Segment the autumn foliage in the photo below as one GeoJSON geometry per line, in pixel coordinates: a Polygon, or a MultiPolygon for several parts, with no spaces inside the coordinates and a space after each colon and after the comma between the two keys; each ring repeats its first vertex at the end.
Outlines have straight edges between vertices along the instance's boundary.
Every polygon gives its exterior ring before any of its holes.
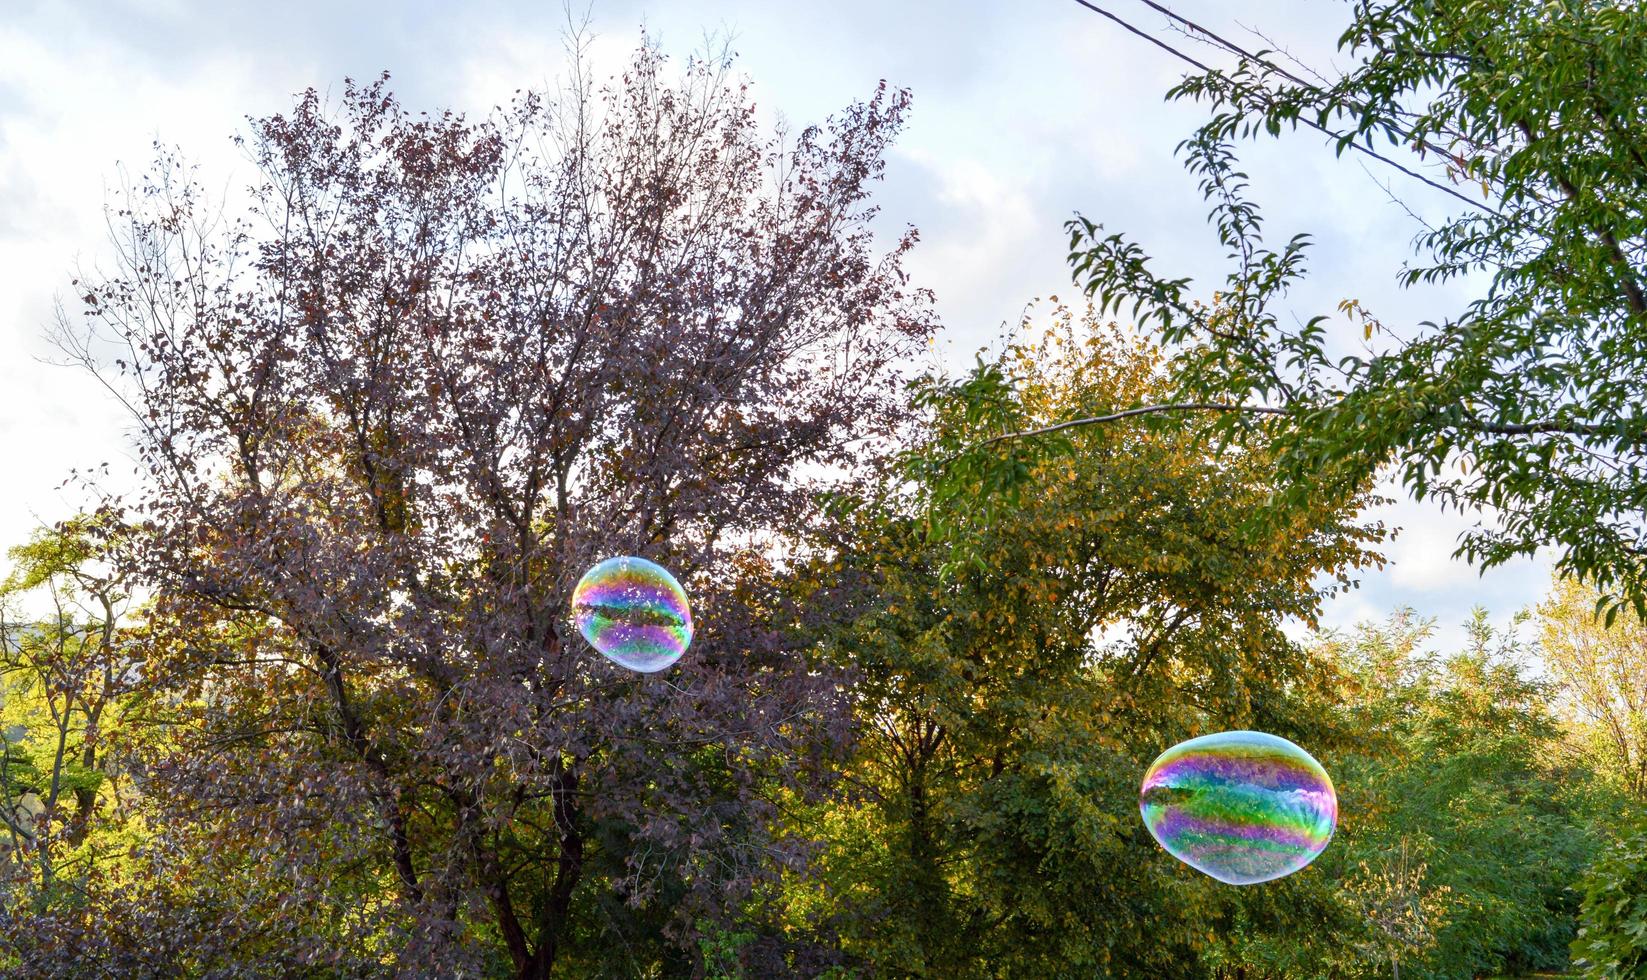
{"type": "Polygon", "coordinates": [[[716,63],[694,63],[672,81],[658,52],[643,47],[620,79],[554,103],[528,93],[487,121],[408,114],[381,81],[348,87],[336,108],[306,92],[291,112],[255,121],[245,143],[263,178],[243,211],[213,212],[188,172],[167,155],[119,214],[121,269],[84,283],[84,324],[65,325],[64,337],[131,407],[145,487],[104,509],[134,532],[109,546],[151,593],[143,696],[168,738],[139,755],[156,830],[132,879],[94,897],[141,940],[133,945],[94,924],[28,951],[43,964],[68,955],[124,972],[148,961],[211,971],[369,970],[392,961],[441,972],[484,969],[502,953],[517,976],[543,976],[557,963],[606,961],[630,944],[643,959],[727,912],[801,856],[775,825],[775,792],[816,793],[829,785],[819,766],[846,731],[835,671],[812,662],[806,621],[827,611],[786,596],[768,553],[783,541],[803,545],[822,490],[858,480],[906,411],[896,365],[931,329],[920,294],[906,291],[898,264],[913,235],[875,252],[865,200],[908,99],[889,89],[788,141],[761,135],[749,97],[716,63]],[[567,627],[567,593],[586,566],[616,553],[664,560],[689,586],[702,623],[690,659],[663,677],[632,676],[594,653],[567,627]]]}
{"type": "MultiPolygon", "coordinates": [[[[964,375],[913,369],[936,328],[929,297],[902,272],[916,232],[878,227],[870,197],[910,98],[885,84],[820,126],[770,133],[724,59],[675,65],[644,44],[618,75],[598,85],[582,65],[556,95],[524,92],[483,119],[406,109],[383,77],[251,122],[242,142],[258,176],[243,198],[210,200],[196,174],[168,151],[112,212],[117,264],[79,279],[56,340],[130,410],[137,489],[88,482],[95,506],[15,547],[0,601],[0,968],[15,976],[916,977],[1455,977],[1567,965],[1569,944],[1588,962],[1625,962],[1639,910],[1639,839],[1612,840],[1642,806],[1641,629],[1579,615],[1597,596],[1560,584],[1540,634],[1557,679],[1536,676],[1529,641],[1476,615],[1463,650],[1434,651],[1430,623],[1409,610],[1345,633],[1317,629],[1323,601],[1380,563],[1386,528],[1365,517],[1378,467],[1326,467],[1332,493],[1299,492],[1299,412],[1138,412],[1272,359],[1106,321],[1107,306],[1038,305],[964,375]],[[1178,740],[1230,728],[1261,728],[1308,746],[1337,780],[1343,817],[1332,846],[1307,870],[1264,886],[1228,888],[1170,859],[1137,818],[1137,780],[1152,758],[1178,740]],[[656,675],[628,672],[585,645],[568,620],[572,585],[599,559],[638,554],[669,567],[690,594],[696,635],[685,657],[656,675]]],[[[1200,329],[1273,325],[1258,297],[1233,293],[1172,307],[1200,329]]],[[[1272,291],[1301,267],[1252,252],[1272,291]]]]}

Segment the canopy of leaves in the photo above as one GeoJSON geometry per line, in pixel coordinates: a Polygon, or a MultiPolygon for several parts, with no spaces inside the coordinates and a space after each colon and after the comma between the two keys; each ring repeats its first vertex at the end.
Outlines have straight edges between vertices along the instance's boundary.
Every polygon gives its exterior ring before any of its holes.
{"type": "Polygon", "coordinates": [[[1602,980],[1640,976],[1647,968],[1647,823],[1639,822],[1626,830],[1587,874],[1582,884],[1583,904],[1578,933],[1572,944],[1573,959],[1584,977],[1602,980]]]}
{"type": "Polygon", "coordinates": [[[1389,464],[1414,496],[1496,516],[1462,537],[1459,552],[1487,567],[1551,544],[1560,572],[1585,579],[1647,618],[1647,477],[1643,477],[1647,389],[1647,152],[1640,137],[1647,114],[1647,7],[1637,3],[1499,0],[1464,4],[1384,0],[1356,4],[1339,44],[1351,67],[1334,78],[1294,70],[1280,53],[1248,50],[1217,36],[1201,35],[1238,59],[1234,68],[1190,76],[1169,95],[1208,102],[1212,117],[1180,147],[1201,185],[1232,268],[1210,307],[1197,304],[1189,280],[1160,275],[1140,246],[1084,217],[1071,222],[1071,257],[1078,280],[1106,311],[1127,307],[1175,350],[1173,401],[1223,409],[1219,423],[1234,438],[1251,431],[1252,412],[1277,422],[1263,428],[1285,486],[1278,504],[1349,498],[1389,464]],[[1405,152],[1463,209],[1419,236],[1402,282],[1480,281],[1478,298],[1416,326],[1387,327],[1351,299],[1334,315],[1298,317],[1281,306],[1289,286],[1305,275],[1307,235],[1296,235],[1278,249],[1265,243],[1262,219],[1234,153],[1234,140],[1301,126],[1331,135],[1337,151],[1405,152]]]}
{"type": "Polygon", "coordinates": [[[98,545],[109,529],[93,519],[79,518],[40,531],[26,543],[8,549],[13,569],[0,585],[0,864],[0,950],[6,950],[5,969],[38,968],[37,950],[60,956],[73,951],[52,923],[57,912],[84,919],[80,897],[90,884],[123,875],[131,863],[129,851],[143,841],[145,807],[140,774],[131,769],[127,748],[146,731],[136,720],[142,635],[126,618],[130,599],[126,573],[106,562],[107,551],[98,545]]]}
{"type": "Polygon", "coordinates": [[[775,830],[773,793],[786,786],[808,798],[829,785],[822,763],[845,730],[836,676],[809,659],[806,617],[828,614],[824,596],[801,608],[772,559],[823,519],[817,492],[869,474],[907,409],[897,367],[931,329],[924,296],[906,289],[899,262],[914,232],[875,252],[866,197],[907,107],[907,94],[885,89],[793,139],[761,134],[749,93],[719,61],[694,61],[676,76],[653,47],[641,47],[622,75],[601,86],[578,73],[557,102],[528,92],[485,121],[407,112],[382,81],[347,86],[337,107],[308,91],[291,112],[253,121],[245,145],[261,173],[246,211],[215,209],[170,154],[113,215],[121,264],[110,276],[82,281],[84,324],[62,323],[59,338],[132,409],[144,488],[105,512],[134,529],[118,543],[120,562],[154,594],[143,679],[168,733],[142,760],[162,812],[148,879],[97,894],[134,934],[87,933],[74,969],[370,973],[394,962],[443,973],[692,967],[696,936],[803,853],[775,830]],[[566,596],[587,566],[616,553],[659,559],[687,584],[701,625],[689,656],[665,676],[634,676],[592,652],[567,625],[566,596]]]}
{"type": "Polygon", "coordinates": [[[1598,769],[1638,800],[1647,801],[1647,624],[1629,615],[1608,626],[1595,613],[1598,597],[1594,590],[1572,580],[1558,581],[1546,601],[1539,607],[1543,659],[1562,686],[1581,739],[1590,751],[1598,769]]]}
{"type": "Polygon", "coordinates": [[[1321,654],[1345,671],[1338,709],[1345,729],[1357,734],[1348,747],[1326,758],[1340,792],[1341,832],[1321,862],[1345,875],[1347,895],[1374,930],[1361,938],[1347,932],[1358,961],[1340,968],[1348,975],[1379,975],[1379,963],[1410,976],[1467,978],[1565,967],[1577,909],[1571,887],[1599,845],[1621,803],[1567,747],[1557,720],[1554,686],[1530,678],[1531,650],[1515,627],[1497,633],[1479,608],[1466,627],[1467,647],[1443,657],[1426,650],[1434,625],[1403,611],[1381,626],[1364,625],[1348,636],[1328,636],[1321,654]]]}
{"type": "MultiPolygon", "coordinates": [[[[1230,728],[1256,727],[1320,744],[1320,674],[1281,629],[1287,617],[1310,618],[1329,587],[1371,561],[1378,530],[1321,513],[1260,543],[1237,532],[1242,515],[1269,491],[1269,462],[1257,451],[1216,455],[1192,432],[1140,423],[1070,433],[1066,453],[1024,463],[1036,492],[998,501],[990,514],[932,505],[922,485],[896,488],[858,508],[859,535],[842,558],[846,573],[869,579],[875,600],[829,642],[860,674],[851,694],[863,732],[847,772],[848,808],[836,803],[815,813],[813,831],[830,841],[816,877],[794,885],[790,914],[839,934],[843,948],[877,976],[1202,975],[1227,925],[1246,915],[1257,929],[1287,929],[1327,903],[1328,891],[1307,874],[1248,899],[1178,864],[1156,849],[1137,816],[1137,779],[1152,757],[1183,737],[1230,728]],[[973,560],[948,563],[956,544],[973,560]],[[937,528],[920,516],[944,514],[937,528]]],[[[1121,330],[1057,308],[1043,333],[1030,325],[981,376],[1004,380],[994,401],[982,402],[968,389],[932,380],[920,394],[933,416],[932,438],[917,453],[933,461],[1003,425],[1032,425],[1102,404],[1151,397],[1167,383],[1154,348],[1121,330]]]]}

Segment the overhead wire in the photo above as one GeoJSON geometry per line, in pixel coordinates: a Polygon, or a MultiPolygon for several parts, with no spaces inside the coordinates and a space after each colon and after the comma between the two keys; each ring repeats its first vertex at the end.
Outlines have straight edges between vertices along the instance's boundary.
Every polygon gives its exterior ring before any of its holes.
{"type": "MultiPolygon", "coordinates": [[[[1337,132],[1299,115],[1297,121],[1336,140],[1344,142],[1350,147],[1436,189],[1448,194],[1479,210],[1502,217],[1501,212],[1489,205],[1412,169],[1345,134],[1337,132]]],[[[1153,0],[1138,1],[1192,31],[1200,33],[1227,51],[1254,62],[1302,86],[1314,88],[1282,67],[1252,53],[1153,0]]],[[[1208,74],[1215,72],[1209,65],[1135,25],[1111,11],[1089,0],[1073,0],[1079,5],[1110,20],[1130,32],[1208,74]]],[[[1397,132],[1410,136],[1398,128],[1397,132]]]]}

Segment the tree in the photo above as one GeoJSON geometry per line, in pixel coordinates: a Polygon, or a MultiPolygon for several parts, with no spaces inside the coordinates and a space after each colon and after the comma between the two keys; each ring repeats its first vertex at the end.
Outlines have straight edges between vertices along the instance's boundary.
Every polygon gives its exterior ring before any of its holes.
{"type": "Polygon", "coordinates": [[[1595,980],[1613,980],[1640,975],[1647,966],[1647,826],[1639,820],[1625,829],[1586,874],[1582,882],[1583,902],[1579,929],[1572,946],[1575,964],[1582,970],[1581,976],[1595,980]]]}
{"type": "Polygon", "coordinates": [[[289,113],[254,121],[245,144],[261,175],[244,212],[214,212],[189,172],[167,153],[115,214],[121,266],[111,276],[80,280],[85,325],[63,321],[61,340],[131,408],[145,487],[107,510],[134,527],[121,558],[154,596],[147,684],[171,705],[167,746],[145,762],[167,808],[155,854],[190,855],[191,894],[157,867],[142,914],[153,928],[109,963],[161,962],[196,970],[483,969],[541,978],[553,968],[690,971],[696,936],[805,849],[774,829],[778,791],[820,792],[822,765],[841,732],[838,677],[807,657],[809,609],[788,601],[780,553],[824,517],[817,492],[868,473],[905,411],[896,366],[931,330],[925,296],[907,289],[899,265],[914,231],[875,254],[866,197],[909,101],[888,88],[792,140],[760,135],[746,86],[731,81],[725,60],[693,61],[674,82],[659,51],[643,45],[620,77],[597,89],[580,67],[559,102],[528,92],[486,121],[407,112],[381,80],[347,87],[334,114],[311,89],[289,113]],[[699,628],[689,655],[664,676],[629,675],[578,641],[566,622],[570,587],[595,559],[628,552],[662,560],[689,587],[699,628]]]}
{"type": "Polygon", "coordinates": [[[107,565],[95,544],[99,528],[83,517],[39,532],[32,540],[9,550],[15,568],[0,585],[0,599],[7,604],[0,618],[0,721],[6,729],[0,778],[0,814],[13,858],[31,856],[38,876],[29,894],[52,893],[64,858],[87,841],[101,790],[109,774],[109,745],[118,741],[123,704],[137,684],[139,655],[131,629],[124,622],[131,599],[125,571],[107,565]],[[30,600],[39,600],[37,609],[19,608],[30,600]]]}
{"type": "Polygon", "coordinates": [[[1647,625],[1629,616],[1608,627],[1596,615],[1596,591],[1570,579],[1556,582],[1550,596],[1539,607],[1542,655],[1546,664],[1563,684],[1587,742],[1594,748],[1597,767],[1638,800],[1647,801],[1647,625]]]}
{"type": "Polygon", "coordinates": [[[39,530],[30,540],[8,550],[13,568],[0,584],[0,829],[0,970],[21,975],[47,973],[73,951],[77,935],[107,937],[123,930],[120,920],[83,896],[131,873],[147,807],[140,773],[132,763],[132,749],[146,734],[139,717],[146,706],[139,693],[145,639],[133,602],[128,572],[111,563],[101,541],[118,532],[84,516],[39,530]]]}
{"type": "Polygon", "coordinates": [[[1399,980],[1401,959],[1425,951],[1435,943],[1434,927],[1444,916],[1446,887],[1430,887],[1427,880],[1429,868],[1413,854],[1413,842],[1403,835],[1390,851],[1374,862],[1362,861],[1347,886],[1355,902],[1365,912],[1377,938],[1360,949],[1388,959],[1393,980],[1399,980]]]}
{"type": "Polygon", "coordinates": [[[1076,278],[1107,312],[1126,305],[1175,352],[1175,389],[1151,405],[1104,405],[1088,422],[1108,420],[1120,410],[1209,414],[1227,439],[1261,438],[1275,448],[1285,488],[1278,507],[1352,496],[1389,465],[1414,497],[1498,515],[1461,538],[1459,553],[1487,567],[1553,545],[1558,572],[1593,582],[1609,599],[1647,617],[1647,478],[1642,477],[1647,418],[1641,411],[1647,351],[1647,161],[1638,122],[1647,110],[1647,9],[1638,4],[1560,0],[1442,4],[1419,0],[1356,3],[1338,45],[1352,63],[1341,75],[1322,77],[1270,51],[1252,51],[1150,2],[1191,35],[1236,59],[1230,70],[1178,53],[1199,68],[1168,94],[1209,103],[1211,118],[1179,146],[1212,208],[1211,219],[1233,265],[1212,306],[1199,304],[1188,279],[1159,274],[1141,247],[1084,216],[1070,222],[1070,258],[1076,278]],[[1341,321],[1325,313],[1302,319],[1280,308],[1289,287],[1306,274],[1307,235],[1296,235],[1278,248],[1265,244],[1260,208],[1249,198],[1233,141],[1303,126],[1328,136],[1336,151],[1368,154],[1448,193],[1458,212],[1419,235],[1413,261],[1399,273],[1404,284],[1447,281],[1483,273],[1487,284],[1472,302],[1411,328],[1388,328],[1352,298],[1340,304],[1341,321]]]}
{"type": "Polygon", "coordinates": [[[1027,462],[1037,493],[998,498],[989,513],[924,497],[952,491],[940,463],[982,433],[1064,416],[1112,399],[1149,397],[1168,384],[1161,357],[1146,341],[1090,315],[1057,308],[1044,328],[1028,320],[985,375],[1000,382],[986,401],[973,384],[930,379],[918,393],[932,420],[915,452],[917,473],[938,475],[939,486],[896,484],[857,508],[857,535],[839,558],[844,575],[862,577],[871,596],[827,641],[859,673],[852,694],[862,732],[846,773],[847,806],[835,801],[815,814],[817,833],[830,841],[815,878],[792,884],[794,916],[838,930],[844,947],[877,976],[1206,976],[1221,924],[1245,914],[1278,937],[1308,918],[1331,893],[1312,876],[1259,895],[1233,895],[1161,854],[1137,818],[1138,779],[1154,755],[1182,737],[1232,727],[1259,727],[1317,744],[1318,673],[1281,628],[1286,617],[1311,618],[1322,596],[1369,562],[1379,529],[1319,513],[1259,543],[1235,533],[1242,513],[1269,492],[1269,462],[1260,452],[1218,457],[1187,431],[1154,431],[1145,423],[1074,434],[1067,454],[1027,462]]]}
{"type": "Polygon", "coordinates": [[[1442,657],[1424,650],[1434,625],[1404,610],[1383,625],[1363,625],[1348,636],[1328,636],[1321,656],[1344,670],[1343,728],[1360,733],[1359,744],[1322,757],[1340,788],[1340,834],[1319,861],[1327,873],[1340,873],[1360,927],[1344,929],[1339,938],[1370,954],[1338,968],[1342,975],[1377,975],[1367,967],[1380,961],[1404,975],[1466,978],[1564,967],[1578,911],[1570,888],[1599,846],[1616,808],[1593,792],[1593,779],[1564,752],[1553,685],[1527,677],[1525,661],[1532,650],[1515,629],[1495,630],[1479,608],[1467,624],[1467,647],[1442,657]]]}

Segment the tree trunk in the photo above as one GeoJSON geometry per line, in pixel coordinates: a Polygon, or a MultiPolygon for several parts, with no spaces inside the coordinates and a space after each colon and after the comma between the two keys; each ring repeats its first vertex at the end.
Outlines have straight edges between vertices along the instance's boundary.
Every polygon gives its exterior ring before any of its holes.
{"type": "Polygon", "coordinates": [[[550,977],[569,915],[571,901],[583,871],[584,842],[573,797],[578,779],[563,763],[558,763],[555,781],[554,812],[556,825],[562,833],[555,877],[552,887],[537,916],[538,935],[536,952],[523,962],[517,962],[517,980],[546,980],[550,977]]]}
{"type": "Polygon", "coordinates": [[[908,897],[915,909],[915,936],[925,967],[935,975],[943,975],[952,965],[949,954],[955,947],[957,937],[951,933],[947,890],[939,867],[926,775],[928,760],[924,745],[917,755],[908,777],[909,816],[908,839],[908,856],[910,863],[910,879],[907,883],[908,897]]]}
{"type": "MultiPolygon", "coordinates": [[[[83,843],[89,832],[89,826],[96,800],[95,789],[77,788],[72,791],[75,799],[75,808],[68,825],[66,837],[72,847],[83,843]]],[[[96,740],[102,707],[101,703],[87,712],[88,718],[83,734],[84,743],[79,762],[84,772],[92,772],[96,766],[96,740]]]]}
{"type": "Polygon", "coordinates": [[[326,686],[337,710],[345,742],[377,777],[382,785],[375,784],[368,787],[389,825],[392,860],[398,877],[413,902],[421,901],[422,891],[417,879],[410,840],[405,828],[405,809],[395,794],[392,777],[383,759],[372,751],[363,723],[353,708],[343,676],[341,657],[326,644],[315,643],[314,651],[321,666],[326,686]]]}

